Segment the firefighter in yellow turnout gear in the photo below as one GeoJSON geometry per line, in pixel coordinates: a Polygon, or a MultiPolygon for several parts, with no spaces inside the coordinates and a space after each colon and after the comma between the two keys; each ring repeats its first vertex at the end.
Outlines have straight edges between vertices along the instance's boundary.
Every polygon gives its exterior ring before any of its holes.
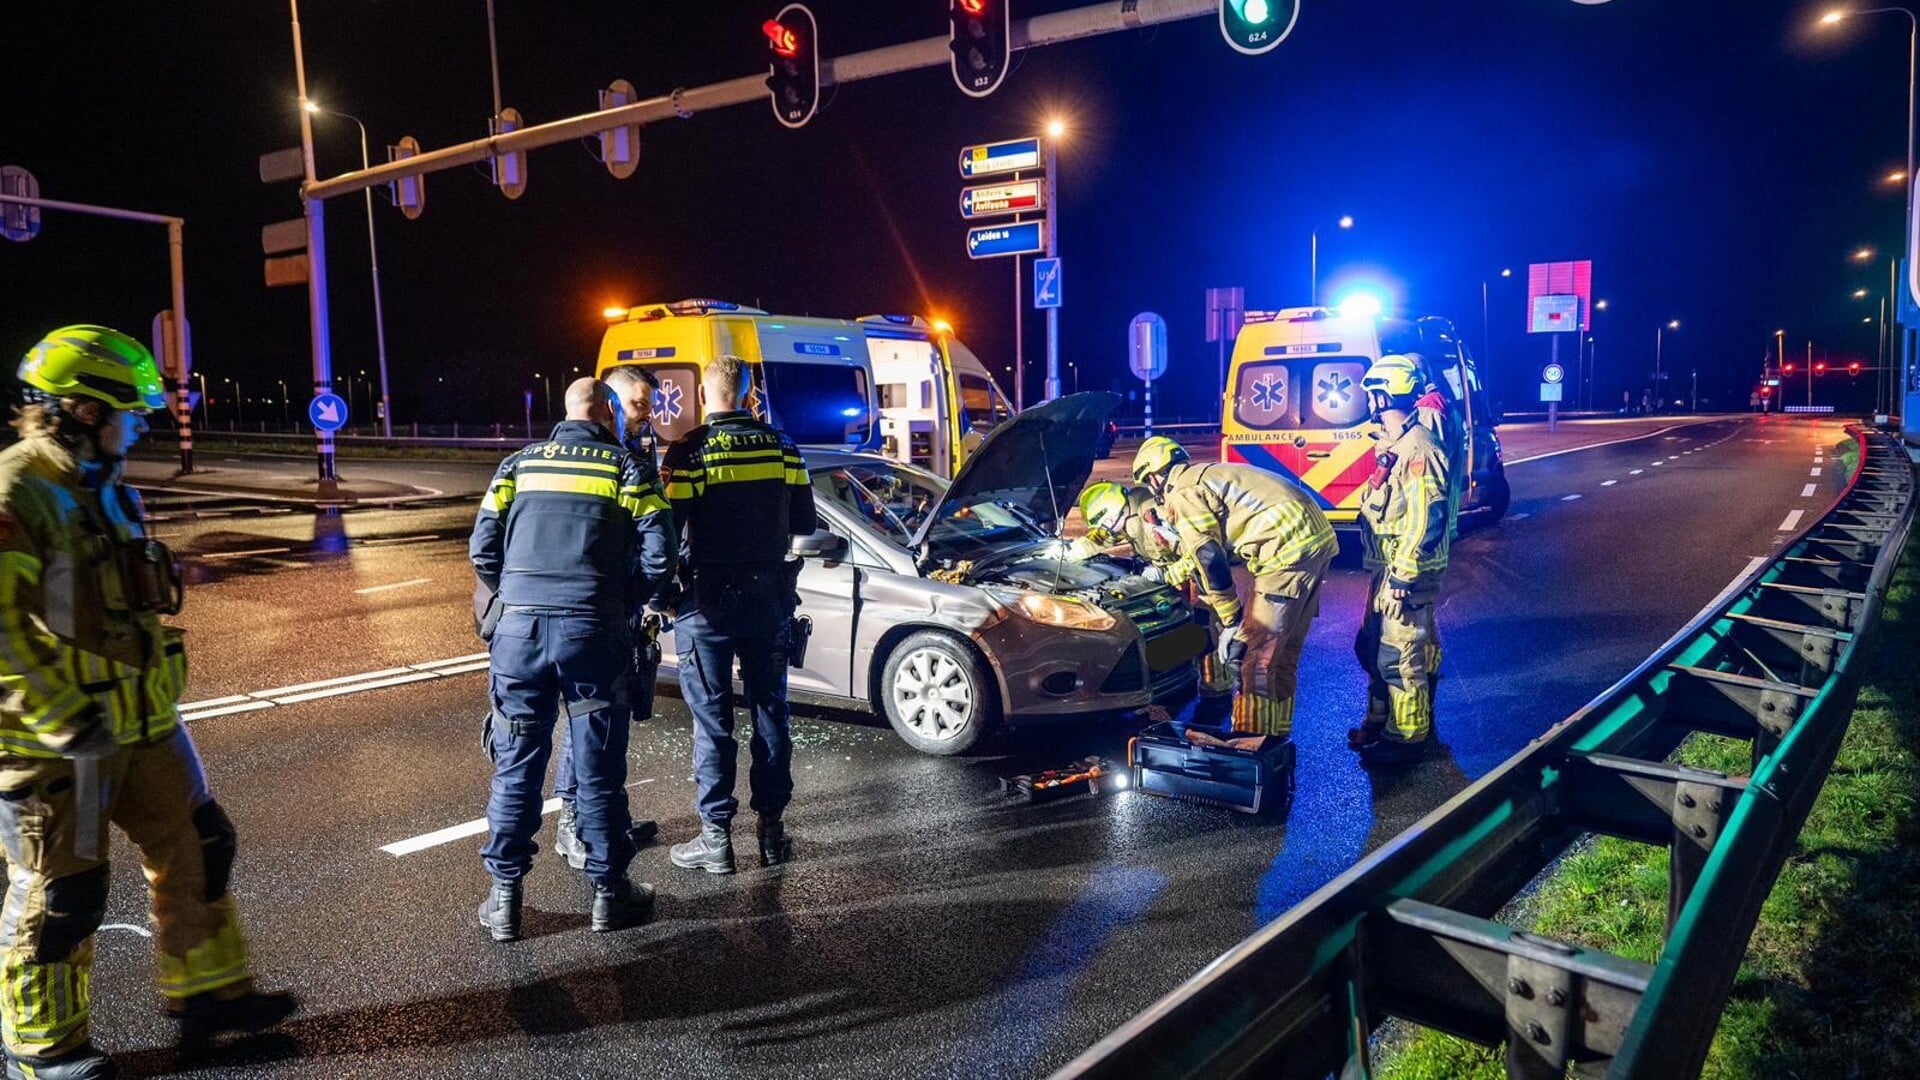
{"type": "Polygon", "coordinates": [[[119,826],[138,849],[149,886],[160,991],[187,1044],[225,1030],[263,1031],[294,1011],[290,995],[254,992],[248,954],[228,885],[236,849],[234,828],[210,793],[198,754],[176,710],[187,673],[182,634],[158,618],[179,610],[180,584],[171,554],[144,535],[140,498],[120,481],[123,455],[146,429],[144,413],[163,407],[160,378],[149,350],[125,334],[93,325],[56,329],[29,352],[18,373],[30,390],[15,422],[22,439],[0,454],[0,825],[9,881],[0,926],[0,1031],[8,1078],[92,1078],[114,1076],[114,1064],[88,1040],[93,935],[106,910],[109,884],[107,822],[119,826]]]}
{"type": "Polygon", "coordinates": [[[1454,512],[1451,462],[1431,430],[1420,422],[1415,403],[1421,384],[1416,362],[1403,355],[1389,354],[1370,366],[1361,383],[1380,430],[1374,433],[1376,466],[1361,500],[1360,523],[1366,566],[1373,573],[1367,607],[1356,642],[1356,653],[1369,678],[1367,714],[1361,727],[1349,733],[1350,744],[1367,764],[1392,764],[1416,759],[1423,753],[1433,725],[1433,689],[1440,658],[1434,613],[1449,552],[1454,512]]]}
{"type": "Polygon", "coordinates": [[[1307,632],[1318,611],[1319,589],[1337,549],[1335,534],[1324,514],[1309,496],[1281,478],[1250,465],[1191,463],[1185,450],[1169,438],[1146,439],[1135,457],[1132,475],[1161,498],[1172,517],[1184,555],[1191,560],[1203,597],[1222,627],[1216,656],[1239,673],[1239,690],[1233,703],[1232,728],[1239,732],[1287,736],[1291,733],[1298,665],[1307,632]],[[1244,610],[1230,568],[1237,559],[1254,576],[1253,597],[1244,610]]]}
{"type": "MultiPolygon", "coordinates": [[[[1144,575],[1182,591],[1195,581],[1194,562],[1182,553],[1178,535],[1163,507],[1148,488],[1101,481],[1085,488],[1077,502],[1088,532],[1068,545],[1067,558],[1082,562],[1123,543],[1148,564],[1144,575]]],[[[1234,672],[1211,651],[1201,662],[1199,693],[1217,699],[1233,692],[1234,672]]],[[[1217,647],[1217,628],[1210,627],[1210,643],[1217,647]]]]}

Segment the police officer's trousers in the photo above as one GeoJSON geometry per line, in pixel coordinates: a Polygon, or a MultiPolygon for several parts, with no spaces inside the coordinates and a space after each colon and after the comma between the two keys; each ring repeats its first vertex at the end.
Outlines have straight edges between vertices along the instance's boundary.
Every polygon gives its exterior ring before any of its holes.
{"type": "Polygon", "coordinates": [[[682,695],[695,720],[694,757],[697,811],[705,823],[728,825],[739,807],[734,794],[738,745],[734,737],[732,674],[736,658],[753,724],[750,777],[751,808],[764,819],[779,819],[791,797],[792,787],[787,680],[787,624],[792,610],[790,585],[760,580],[757,574],[735,589],[714,584],[701,590],[701,607],[676,619],[675,628],[682,695]]]}
{"type": "MultiPolygon", "coordinates": [[[[658,676],[657,648],[650,639],[643,639],[637,630],[633,638],[632,663],[629,673],[629,719],[636,724],[651,718],[655,682],[658,676]]],[[[569,807],[574,805],[577,792],[571,739],[562,737],[555,740],[553,782],[553,795],[569,807]]]]}
{"type": "Polygon", "coordinates": [[[1236,732],[1288,736],[1292,728],[1299,663],[1308,631],[1319,610],[1319,591],[1333,556],[1332,551],[1292,569],[1259,574],[1254,579],[1252,597],[1240,628],[1247,650],[1241,669],[1239,692],[1234,699],[1232,726],[1236,732]]]}
{"type": "Polygon", "coordinates": [[[8,888],[0,928],[0,1029],[8,1050],[17,1055],[55,1056],[87,1042],[93,936],[106,910],[109,881],[107,821],[119,827],[138,849],[149,887],[159,988],[170,1006],[199,993],[239,994],[251,988],[247,946],[227,887],[236,848],[232,825],[210,795],[198,755],[184,726],[146,742],[123,746],[98,762],[97,854],[83,859],[75,850],[80,825],[74,762],[69,760],[0,756],[0,834],[6,853],[8,888]]]}
{"type": "Polygon", "coordinates": [[[1369,592],[1369,602],[1355,644],[1356,655],[1369,678],[1366,727],[1378,730],[1385,740],[1410,743],[1424,741],[1431,733],[1434,711],[1434,688],[1440,667],[1440,644],[1435,619],[1439,586],[1436,582],[1411,590],[1404,600],[1394,600],[1386,569],[1375,570],[1369,592]]]}
{"type": "Polygon", "coordinates": [[[537,848],[533,838],[541,823],[542,789],[551,753],[557,716],[567,716],[565,739],[573,750],[578,835],[586,852],[586,875],[599,884],[622,878],[633,856],[625,781],[629,735],[627,699],[632,647],[625,619],[616,614],[514,607],[504,613],[490,643],[490,751],[495,767],[487,814],[491,834],[481,853],[488,871],[498,880],[519,880],[529,871],[537,848]]]}

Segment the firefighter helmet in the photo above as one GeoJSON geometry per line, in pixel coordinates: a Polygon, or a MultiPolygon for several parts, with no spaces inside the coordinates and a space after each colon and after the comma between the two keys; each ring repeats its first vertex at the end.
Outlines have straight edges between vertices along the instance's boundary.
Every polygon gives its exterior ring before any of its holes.
{"type": "Polygon", "coordinates": [[[118,331],[95,325],[72,325],[52,331],[27,352],[18,371],[19,378],[30,387],[56,398],[87,396],[120,410],[140,412],[165,408],[161,377],[151,352],[137,340],[118,331]]]}
{"type": "Polygon", "coordinates": [[[1365,372],[1362,382],[1363,389],[1370,394],[1377,392],[1394,399],[1413,397],[1421,391],[1421,377],[1417,364],[1412,357],[1402,354],[1389,354],[1379,358],[1365,372]]]}
{"type": "Polygon", "coordinates": [[[1100,482],[1088,486],[1081,494],[1078,501],[1080,512],[1088,527],[1088,536],[1097,542],[1110,545],[1117,542],[1121,535],[1122,524],[1129,509],[1129,502],[1125,488],[1121,484],[1113,482],[1100,482]]]}
{"type": "Polygon", "coordinates": [[[1132,467],[1132,477],[1139,482],[1145,482],[1148,477],[1162,473],[1174,465],[1188,462],[1190,458],[1185,448],[1173,440],[1163,436],[1155,436],[1145,440],[1138,449],[1132,467]]]}

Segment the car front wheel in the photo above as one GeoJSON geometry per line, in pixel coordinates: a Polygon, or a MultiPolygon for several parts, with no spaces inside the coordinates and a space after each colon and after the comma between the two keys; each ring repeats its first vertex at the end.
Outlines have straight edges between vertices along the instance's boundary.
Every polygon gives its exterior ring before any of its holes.
{"type": "Polygon", "coordinates": [[[880,703],[891,726],[903,740],[920,752],[942,756],[957,755],[970,749],[998,725],[1001,710],[996,683],[984,662],[962,642],[942,633],[923,631],[907,637],[891,652],[883,669],[880,703]]]}

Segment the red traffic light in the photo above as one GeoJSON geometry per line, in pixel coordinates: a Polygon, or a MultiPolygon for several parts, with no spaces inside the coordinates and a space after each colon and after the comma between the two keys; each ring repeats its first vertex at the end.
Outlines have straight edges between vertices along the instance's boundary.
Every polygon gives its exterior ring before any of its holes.
{"type": "Polygon", "coordinates": [[[958,6],[969,15],[978,16],[984,13],[987,7],[987,0],[958,0],[958,6]]]}
{"type": "Polygon", "coordinates": [[[1827,369],[1827,363],[1823,361],[1815,364],[1814,371],[1817,374],[1823,374],[1827,369]]]}
{"type": "Polygon", "coordinates": [[[1771,387],[1761,387],[1759,393],[1762,398],[1766,398],[1770,397],[1772,389],[1771,387]]]}
{"type": "Polygon", "coordinates": [[[1782,365],[1782,372],[1789,375],[1795,371],[1795,365],[1792,363],[1786,363],[1782,365]]]}
{"type": "Polygon", "coordinates": [[[788,58],[797,57],[800,51],[800,42],[798,32],[775,19],[769,19],[764,23],[762,28],[769,41],[770,48],[778,55],[788,58]]]}
{"type": "Polygon", "coordinates": [[[1860,362],[1856,361],[1848,363],[1848,371],[1851,373],[1856,374],[1860,371],[1862,366],[1860,362]]]}

